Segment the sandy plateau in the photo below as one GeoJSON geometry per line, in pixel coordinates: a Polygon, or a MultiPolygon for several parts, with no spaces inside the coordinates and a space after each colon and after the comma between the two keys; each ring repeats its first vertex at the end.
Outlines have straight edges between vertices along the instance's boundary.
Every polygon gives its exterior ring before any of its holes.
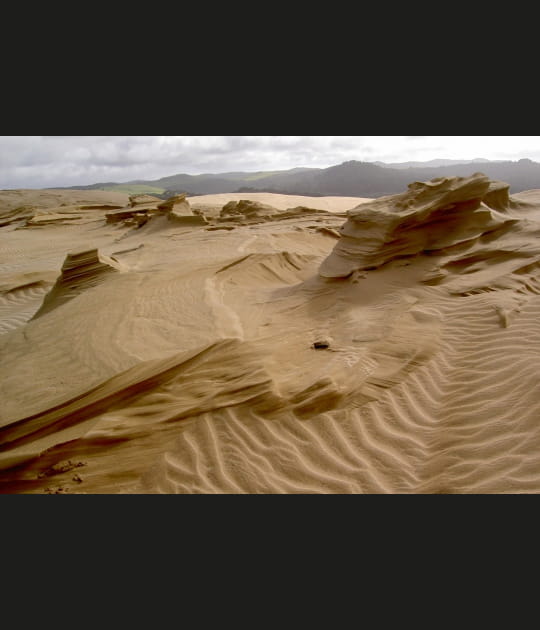
{"type": "Polygon", "coordinates": [[[236,493],[538,493],[540,484],[540,189],[510,196],[508,186],[477,173],[467,178],[452,177],[412,184],[401,194],[371,200],[339,197],[297,197],[273,194],[229,194],[161,199],[95,191],[53,190],[0,191],[0,492],[49,494],[236,493]]]}

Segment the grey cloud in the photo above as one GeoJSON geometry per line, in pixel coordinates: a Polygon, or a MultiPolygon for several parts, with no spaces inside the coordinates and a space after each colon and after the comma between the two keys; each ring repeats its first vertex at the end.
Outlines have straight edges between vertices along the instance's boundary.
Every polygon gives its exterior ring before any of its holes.
{"type": "MultiPolygon", "coordinates": [[[[183,172],[191,174],[233,171],[279,170],[301,166],[323,168],[349,160],[380,161],[391,162],[427,159],[435,157],[464,157],[451,154],[443,137],[415,136],[84,136],[0,136],[0,188],[33,188],[90,184],[102,181],[122,182],[137,179],[154,179],[183,172]]],[[[533,153],[523,153],[513,158],[525,157],[538,158],[539,152],[533,149],[533,153]]],[[[474,157],[493,157],[488,154],[474,157]]]]}
{"type": "Polygon", "coordinates": [[[36,187],[87,184],[99,181],[127,181],[133,179],[153,179],[181,172],[192,173],[244,170],[284,169],[299,166],[325,167],[349,159],[359,159],[359,137],[305,136],[53,136],[39,136],[17,137],[0,137],[0,187],[36,187]]]}

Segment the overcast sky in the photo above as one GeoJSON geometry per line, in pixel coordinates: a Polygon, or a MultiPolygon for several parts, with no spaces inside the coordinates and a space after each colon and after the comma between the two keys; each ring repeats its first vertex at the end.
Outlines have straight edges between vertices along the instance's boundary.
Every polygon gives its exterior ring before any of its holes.
{"type": "Polygon", "coordinates": [[[517,160],[525,157],[540,162],[540,136],[0,136],[0,189],[86,185],[99,182],[124,182],[137,179],[155,179],[180,173],[194,174],[239,171],[282,170],[297,167],[329,167],[349,160],[394,162],[431,160],[436,158],[457,159],[487,158],[517,160]]]}

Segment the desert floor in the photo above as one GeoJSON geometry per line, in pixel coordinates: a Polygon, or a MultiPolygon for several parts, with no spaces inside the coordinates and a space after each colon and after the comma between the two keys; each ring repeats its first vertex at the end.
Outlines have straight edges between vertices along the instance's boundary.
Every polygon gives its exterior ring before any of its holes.
{"type": "Polygon", "coordinates": [[[160,199],[130,207],[128,195],[95,191],[0,191],[0,493],[524,493],[540,491],[540,190],[507,197],[492,183],[488,193],[470,192],[485,184],[478,178],[441,192],[441,208],[414,195],[401,213],[414,212],[414,218],[395,223],[391,201],[375,204],[368,228],[364,215],[348,217],[347,210],[370,207],[371,200],[339,197],[310,198],[268,194],[211,195],[186,199],[195,218],[207,218],[200,224],[159,211],[160,199]],[[222,214],[225,203],[245,199],[263,204],[249,213],[222,214]]]}

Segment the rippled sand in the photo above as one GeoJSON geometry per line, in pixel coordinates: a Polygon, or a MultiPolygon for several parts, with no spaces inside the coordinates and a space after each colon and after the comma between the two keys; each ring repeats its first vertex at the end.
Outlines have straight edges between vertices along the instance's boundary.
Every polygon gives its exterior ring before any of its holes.
{"type": "MultiPolygon", "coordinates": [[[[450,209],[447,200],[413,227],[410,218],[379,231],[394,203],[350,198],[303,198],[266,194],[193,197],[187,200],[194,212],[206,215],[206,225],[190,225],[159,212],[159,200],[131,208],[147,214],[140,228],[129,217],[112,223],[105,215],[126,210],[128,197],[93,191],[64,191],[56,199],[51,191],[25,191],[18,196],[0,191],[0,422],[0,491],[7,493],[517,493],[540,491],[539,429],[540,313],[540,191],[530,191],[509,198],[492,185],[487,194],[479,177],[466,186],[458,182],[450,209]],[[248,198],[277,210],[220,216],[224,204],[248,198]]],[[[406,207],[419,212],[420,200],[406,207]]]]}

